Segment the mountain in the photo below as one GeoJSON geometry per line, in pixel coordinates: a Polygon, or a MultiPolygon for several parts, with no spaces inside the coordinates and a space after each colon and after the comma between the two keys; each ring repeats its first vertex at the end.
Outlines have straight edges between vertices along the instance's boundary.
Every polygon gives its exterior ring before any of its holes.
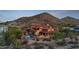
{"type": "Polygon", "coordinates": [[[64,24],[70,24],[75,25],[79,25],[79,19],[77,19],[73,17],[68,16],[61,19],[62,20],[64,24]]]}
{"type": "Polygon", "coordinates": [[[9,24],[21,26],[25,26],[24,25],[28,26],[33,23],[48,24],[55,26],[61,23],[62,23],[62,21],[56,17],[48,13],[43,13],[29,17],[22,17],[13,21],[9,22],[9,24]]]}
{"type": "Polygon", "coordinates": [[[15,25],[16,27],[16,25],[21,27],[25,26],[29,26],[33,23],[44,24],[49,24],[55,27],[59,25],[60,24],[68,24],[75,25],[79,25],[79,19],[77,19],[73,17],[68,16],[61,19],[58,18],[48,13],[40,13],[42,14],[38,14],[33,16],[27,17],[23,17],[16,19],[17,20],[7,22],[8,25],[15,25]]]}

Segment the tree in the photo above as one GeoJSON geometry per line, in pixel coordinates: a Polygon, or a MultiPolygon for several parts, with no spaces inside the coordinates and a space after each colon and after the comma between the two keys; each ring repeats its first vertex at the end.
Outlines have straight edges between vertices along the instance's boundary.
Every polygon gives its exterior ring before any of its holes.
{"type": "Polygon", "coordinates": [[[5,34],[5,40],[7,45],[13,44],[11,45],[15,48],[20,48],[21,47],[21,43],[20,38],[22,34],[21,28],[20,30],[18,27],[9,27],[7,32],[5,34]]]}
{"type": "Polygon", "coordinates": [[[55,32],[54,35],[54,39],[60,39],[64,38],[65,33],[63,32],[55,32]]]}
{"type": "Polygon", "coordinates": [[[54,38],[57,44],[60,45],[65,45],[64,36],[65,38],[65,33],[63,32],[55,32],[54,34],[54,38]]]}

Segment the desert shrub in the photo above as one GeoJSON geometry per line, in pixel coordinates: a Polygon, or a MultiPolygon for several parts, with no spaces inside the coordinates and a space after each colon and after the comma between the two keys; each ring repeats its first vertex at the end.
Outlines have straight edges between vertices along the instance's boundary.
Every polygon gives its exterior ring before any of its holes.
{"type": "Polygon", "coordinates": [[[17,40],[13,40],[15,41],[11,44],[13,44],[13,48],[17,48],[15,49],[20,48],[22,47],[22,43],[21,40],[15,39],[17,40]]]}

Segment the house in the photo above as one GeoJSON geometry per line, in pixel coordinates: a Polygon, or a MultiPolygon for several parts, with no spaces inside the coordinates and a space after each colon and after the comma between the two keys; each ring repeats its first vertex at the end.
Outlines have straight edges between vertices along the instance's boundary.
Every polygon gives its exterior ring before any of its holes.
{"type": "Polygon", "coordinates": [[[47,33],[51,33],[55,30],[52,28],[53,27],[48,24],[34,24],[30,27],[37,32],[47,33]]]}
{"type": "Polygon", "coordinates": [[[35,39],[36,39],[36,38],[40,40],[41,39],[47,39],[51,38],[51,35],[54,31],[55,33],[54,28],[51,28],[53,27],[48,24],[37,24],[35,23],[31,25],[32,26],[28,28],[28,27],[23,28],[24,30],[24,32],[25,38],[29,40],[30,38],[30,40],[35,39]],[[26,34],[27,34],[27,35],[26,36],[26,34]]]}
{"type": "Polygon", "coordinates": [[[79,27],[74,27],[74,30],[72,31],[79,32],[79,27]]]}
{"type": "Polygon", "coordinates": [[[61,29],[65,30],[65,29],[76,32],[79,32],[79,25],[78,25],[74,27],[70,27],[66,26],[68,27],[64,27],[61,29]]]}
{"type": "Polygon", "coordinates": [[[33,24],[31,28],[34,30],[35,30],[35,36],[36,34],[37,38],[42,39],[50,39],[51,35],[54,31],[54,28],[51,28],[53,27],[48,24],[33,24]]]}

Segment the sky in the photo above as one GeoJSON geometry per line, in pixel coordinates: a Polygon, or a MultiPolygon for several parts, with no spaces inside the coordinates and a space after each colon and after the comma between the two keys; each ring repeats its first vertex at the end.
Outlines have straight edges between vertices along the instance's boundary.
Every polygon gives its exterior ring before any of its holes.
{"type": "Polygon", "coordinates": [[[17,19],[21,17],[26,17],[33,16],[37,14],[44,13],[44,12],[49,13],[54,16],[60,18],[62,18],[68,16],[74,17],[78,19],[79,19],[79,10],[0,10],[0,21],[4,22],[7,21],[11,21],[17,19]]]}

